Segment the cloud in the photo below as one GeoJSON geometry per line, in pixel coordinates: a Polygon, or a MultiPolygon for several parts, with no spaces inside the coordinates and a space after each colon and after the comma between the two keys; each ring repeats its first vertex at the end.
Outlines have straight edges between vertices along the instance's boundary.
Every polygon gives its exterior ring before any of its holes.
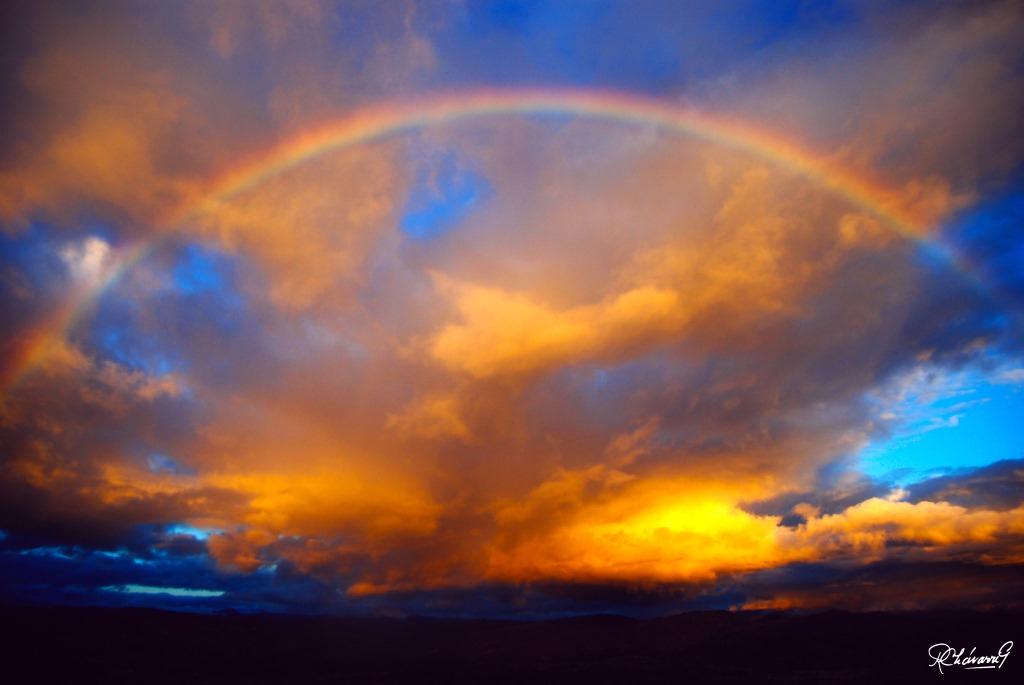
{"type": "Polygon", "coordinates": [[[813,610],[836,609],[854,611],[911,611],[925,609],[1011,610],[1019,605],[1016,598],[1020,588],[1014,567],[1009,565],[977,565],[956,561],[936,563],[910,563],[902,562],[879,562],[851,569],[814,565],[800,567],[787,578],[775,573],[756,574],[735,590],[746,598],[735,606],[753,610],[813,610]]]}
{"type": "Polygon", "coordinates": [[[239,251],[253,258],[265,268],[269,298],[273,304],[294,308],[308,308],[329,293],[331,302],[341,297],[365,279],[364,264],[371,259],[375,246],[394,229],[397,196],[403,193],[405,179],[396,164],[397,153],[393,145],[382,143],[320,159],[261,184],[256,190],[223,202],[204,205],[192,220],[201,235],[232,251],[239,251]]]}
{"type": "Polygon", "coordinates": [[[92,236],[79,243],[65,246],[61,251],[60,255],[75,280],[84,281],[88,284],[95,283],[102,276],[110,256],[110,247],[108,243],[100,238],[92,236]]]}
{"type": "Polygon", "coordinates": [[[912,500],[948,502],[964,507],[976,507],[983,506],[998,510],[1006,510],[1019,506],[1021,499],[1020,482],[1024,477],[1024,463],[1019,459],[1009,459],[996,462],[987,466],[933,478],[916,483],[909,488],[909,495],[912,500]]]}
{"type": "MultiPolygon", "coordinates": [[[[13,143],[0,157],[2,350],[11,381],[0,396],[0,522],[11,587],[23,590],[34,572],[55,574],[46,592],[82,599],[64,586],[82,569],[82,588],[130,585],[210,588],[255,607],[484,605],[597,606],[628,594],[745,606],[895,606],[915,574],[944,596],[1021,564],[1022,515],[1016,459],[914,483],[870,477],[857,457],[865,446],[907,430],[957,432],[970,422],[979,386],[1019,383],[1019,322],[987,285],[987,266],[965,258],[951,239],[972,204],[1012,185],[1021,153],[1018,52],[1023,20],[1011,3],[943,9],[862,7],[847,22],[799,15],[773,33],[747,16],[695,31],[717,8],[526,8],[515,22],[490,7],[289,3],[22,9],[30,41],[6,45],[14,75],[0,80],[13,143]],[[381,101],[404,101],[426,92],[524,84],[622,87],[748,121],[886,189],[882,201],[922,220],[921,242],[816,180],[723,145],[642,125],[564,115],[499,115],[438,125],[315,156],[230,194],[223,182],[310,129],[381,101]],[[429,226],[434,202],[457,204],[438,231],[429,226]],[[88,306],[67,307],[85,288],[102,284],[88,306]],[[41,342],[35,363],[25,365],[25,340],[41,342]],[[808,568],[821,573],[828,587],[809,591],[808,568]],[[151,248],[128,265],[126,246],[151,248]],[[875,577],[893,592],[865,590],[875,577]]],[[[1010,261],[1016,226],[1005,219],[972,236],[1010,261]]]]}
{"type": "Polygon", "coordinates": [[[455,285],[455,300],[465,323],[445,327],[430,343],[431,355],[445,365],[481,378],[503,373],[521,373],[547,367],[609,355],[635,341],[667,335],[680,327],[683,317],[679,296],[671,291],[652,288],[639,288],[620,294],[601,304],[577,307],[565,312],[555,311],[522,297],[487,288],[455,285]]]}
{"type": "Polygon", "coordinates": [[[389,415],[387,421],[388,427],[414,438],[427,439],[450,436],[459,439],[466,440],[472,438],[469,430],[461,417],[460,399],[454,394],[428,395],[401,412],[389,415]]]}
{"type": "MultiPolygon", "coordinates": [[[[656,584],[707,581],[724,575],[810,562],[826,562],[858,565],[898,558],[942,560],[985,548],[984,563],[1019,563],[1024,529],[1024,508],[997,511],[983,508],[971,510],[941,501],[904,502],[872,497],[832,514],[819,514],[814,507],[795,507],[806,521],[794,527],[781,526],[781,517],[752,514],[737,506],[735,498],[723,484],[634,480],[620,473],[618,483],[624,483],[614,495],[581,501],[582,484],[565,476],[541,486],[526,502],[542,497],[549,503],[544,520],[558,522],[522,537],[521,543],[494,552],[492,572],[501,579],[518,579],[656,584]]],[[[505,520],[515,517],[507,510],[500,513],[505,520]]]]}
{"type": "Polygon", "coordinates": [[[1019,384],[1024,383],[1024,368],[1016,368],[1012,369],[1009,369],[1002,372],[997,376],[997,380],[1001,382],[1013,384],[1019,384]]]}

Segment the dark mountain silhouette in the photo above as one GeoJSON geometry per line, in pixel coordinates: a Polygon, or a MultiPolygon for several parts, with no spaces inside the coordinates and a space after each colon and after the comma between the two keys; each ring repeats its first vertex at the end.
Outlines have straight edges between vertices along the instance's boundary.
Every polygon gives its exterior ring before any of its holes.
{"type": "Polygon", "coordinates": [[[210,683],[565,682],[591,683],[796,681],[801,682],[946,682],[970,676],[979,683],[1019,681],[1019,654],[1013,654],[999,671],[939,673],[929,666],[928,647],[938,641],[992,653],[1007,640],[1020,638],[1020,614],[970,612],[846,613],[695,612],[646,621],[614,616],[590,616],[542,621],[469,620],[420,618],[365,618],[255,614],[190,614],[141,609],[6,607],[2,611],[5,672],[16,676],[6,682],[210,683]]]}

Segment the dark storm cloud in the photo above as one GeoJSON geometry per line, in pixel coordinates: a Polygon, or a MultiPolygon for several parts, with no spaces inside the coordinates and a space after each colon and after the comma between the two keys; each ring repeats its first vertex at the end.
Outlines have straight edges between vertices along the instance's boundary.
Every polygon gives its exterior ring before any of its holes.
{"type": "Polygon", "coordinates": [[[797,609],[816,610],[831,608],[859,611],[902,611],[922,609],[995,609],[1010,610],[1019,609],[1022,584],[1017,568],[1013,566],[991,566],[966,562],[947,562],[923,564],[881,562],[854,569],[846,569],[817,565],[778,569],[753,575],[736,583],[736,590],[745,598],[742,607],[750,609],[797,609]]]}
{"type": "Polygon", "coordinates": [[[1012,509],[1021,505],[1024,500],[1024,460],[1020,459],[1004,460],[979,468],[959,471],[948,475],[919,482],[908,487],[909,497],[912,501],[930,500],[935,501],[946,501],[965,507],[984,507],[999,510],[1012,509]]]}

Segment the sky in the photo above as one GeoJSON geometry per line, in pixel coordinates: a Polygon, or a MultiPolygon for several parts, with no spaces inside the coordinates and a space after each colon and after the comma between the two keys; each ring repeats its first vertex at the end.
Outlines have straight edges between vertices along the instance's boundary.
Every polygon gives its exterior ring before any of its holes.
{"type": "Polygon", "coordinates": [[[898,610],[942,607],[1019,608],[1024,584],[1024,144],[1024,12],[1016,2],[630,2],[221,0],[216,2],[27,3],[3,9],[0,61],[0,600],[26,603],[382,615],[538,617],[604,612],[643,616],[695,609],[898,610]]]}

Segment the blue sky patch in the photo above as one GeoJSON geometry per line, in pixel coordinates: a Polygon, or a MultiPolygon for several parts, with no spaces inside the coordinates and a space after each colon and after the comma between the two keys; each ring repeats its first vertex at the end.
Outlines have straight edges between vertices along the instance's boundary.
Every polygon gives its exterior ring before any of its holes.
{"type": "Polygon", "coordinates": [[[1007,367],[991,372],[968,370],[956,372],[929,371],[904,378],[881,412],[881,420],[890,426],[890,434],[876,439],[860,453],[862,469],[870,476],[901,485],[944,474],[959,468],[984,466],[1000,460],[1021,458],[1024,454],[1024,431],[1019,430],[1024,418],[1024,368],[1007,367]]]}
{"type": "Polygon", "coordinates": [[[429,239],[445,234],[453,228],[470,213],[479,200],[489,192],[490,186],[484,177],[462,166],[453,153],[447,152],[419,167],[417,180],[407,201],[400,228],[409,236],[419,239],[429,239]]]}

